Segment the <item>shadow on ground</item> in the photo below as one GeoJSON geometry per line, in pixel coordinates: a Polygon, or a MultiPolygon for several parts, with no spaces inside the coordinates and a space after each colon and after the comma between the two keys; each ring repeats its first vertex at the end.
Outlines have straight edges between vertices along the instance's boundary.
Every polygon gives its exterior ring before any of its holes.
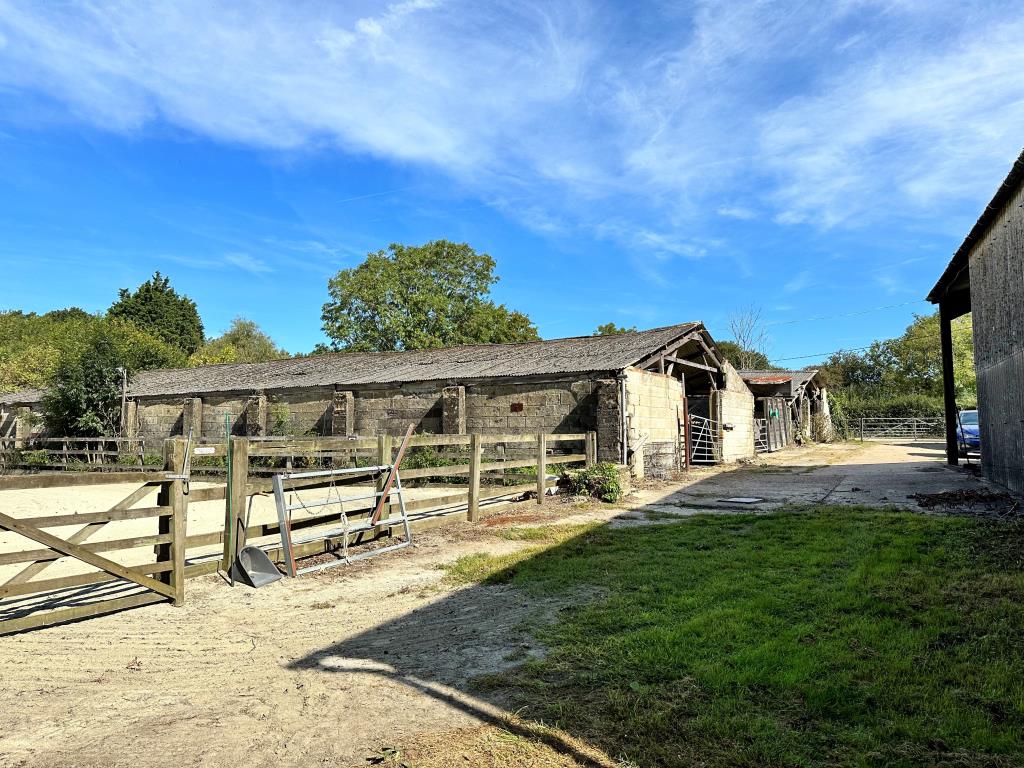
{"type": "MultiPolygon", "coordinates": [[[[945,703],[944,696],[957,697],[950,673],[974,671],[975,626],[947,615],[954,607],[945,591],[933,594],[924,583],[953,568],[949,531],[972,531],[976,521],[910,515],[853,505],[914,507],[909,495],[974,487],[979,481],[942,465],[931,450],[918,455],[904,448],[899,462],[874,461],[870,450],[839,466],[746,467],[718,473],[685,485],[646,491],[642,508],[581,532],[574,531],[513,561],[497,561],[481,581],[339,644],[331,644],[290,664],[290,668],[346,675],[375,675],[405,685],[480,720],[544,742],[584,765],[616,764],[590,747],[640,765],[827,764],[912,764],[951,760],[963,765],[1001,765],[998,752],[1021,756],[1019,740],[1005,735],[1023,719],[1009,704],[1017,694],[1000,689],[985,700],[945,703]],[[703,508],[731,514],[698,518],[670,528],[652,525],[645,509],[690,517],[703,508]],[[814,515],[740,516],[790,505],[851,505],[814,515]],[[763,498],[754,508],[719,501],[736,495],[763,498]],[[899,582],[900,568],[913,575],[906,585],[899,582]],[[887,691],[886,675],[901,681],[887,691]],[[536,727],[541,720],[562,730],[536,727]]],[[[983,621],[987,609],[978,608],[972,621],[983,621]]]]}

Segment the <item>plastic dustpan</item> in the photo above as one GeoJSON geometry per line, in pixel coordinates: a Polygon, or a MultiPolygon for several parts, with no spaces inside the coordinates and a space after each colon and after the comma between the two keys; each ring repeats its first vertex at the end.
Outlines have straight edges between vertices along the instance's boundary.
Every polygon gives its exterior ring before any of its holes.
{"type": "Polygon", "coordinates": [[[281,574],[265,552],[254,546],[246,546],[240,551],[236,560],[232,566],[231,572],[232,578],[254,588],[258,588],[274,582],[282,578],[281,574]]]}

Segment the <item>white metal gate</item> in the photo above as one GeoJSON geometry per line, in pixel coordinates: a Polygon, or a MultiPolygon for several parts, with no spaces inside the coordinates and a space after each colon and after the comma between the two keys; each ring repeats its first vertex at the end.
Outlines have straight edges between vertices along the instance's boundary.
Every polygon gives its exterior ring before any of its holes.
{"type": "Polygon", "coordinates": [[[922,440],[942,438],[944,434],[944,420],[940,417],[862,417],[857,423],[860,440],[922,440]]]}
{"type": "Polygon", "coordinates": [[[689,418],[690,424],[690,456],[692,464],[713,464],[721,461],[721,446],[719,436],[718,423],[712,419],[691,414],[689,418]]]}

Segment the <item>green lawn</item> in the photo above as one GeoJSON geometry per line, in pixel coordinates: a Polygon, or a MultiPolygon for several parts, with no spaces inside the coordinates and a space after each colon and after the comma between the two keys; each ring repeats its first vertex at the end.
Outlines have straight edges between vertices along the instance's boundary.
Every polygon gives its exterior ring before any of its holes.
{"type": "Polygon", "coordinates": [[[532,594],[576,600],[554,625],[537,629],[549,655],[505,675],[478,680],[478,686],[510,696],[523,716],[561,728],[639,766],[850,765],[1024,765],[1024,526],[843,507],[765,516],[697,517],[669,524],[626,529],[595,528],[506,534],[532,542],[527,553],[499,558],[472,556],[454,565],[453,580],[511,583],[532,594]]]}

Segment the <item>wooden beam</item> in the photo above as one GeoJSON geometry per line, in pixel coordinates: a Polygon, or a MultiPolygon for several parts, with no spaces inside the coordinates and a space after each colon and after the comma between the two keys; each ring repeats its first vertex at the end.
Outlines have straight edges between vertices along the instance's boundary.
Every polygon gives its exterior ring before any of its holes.
{"type": "Polygon", "coordinates": [[[35,527],[26,525],[16,519],[0,512],[0,526],[39,543],[57,552],[74,558],[126,580],[137,584],[172,599],[176,596],[173,587],[134,571],[127,567],[101,556],[83,547],[47,533],[35,527]]]}
{"type": "Polygon", "coordinates": [[[685,359],[666,355],[664,359],[673,363],[698,370],[706,371],[716,373],[719,369],[713,367],[705,364],[695,362],[685,359]]]}
{"type": "Polygon", "coordinates": [[[947,464],[955,466],[959,464],[959,448],[957,432],[957,423],[958,417],[955,393],[955,379],[951,322],[953,314],[945,303],[940,303],[940,335],[944,406],[947,464]]]}

